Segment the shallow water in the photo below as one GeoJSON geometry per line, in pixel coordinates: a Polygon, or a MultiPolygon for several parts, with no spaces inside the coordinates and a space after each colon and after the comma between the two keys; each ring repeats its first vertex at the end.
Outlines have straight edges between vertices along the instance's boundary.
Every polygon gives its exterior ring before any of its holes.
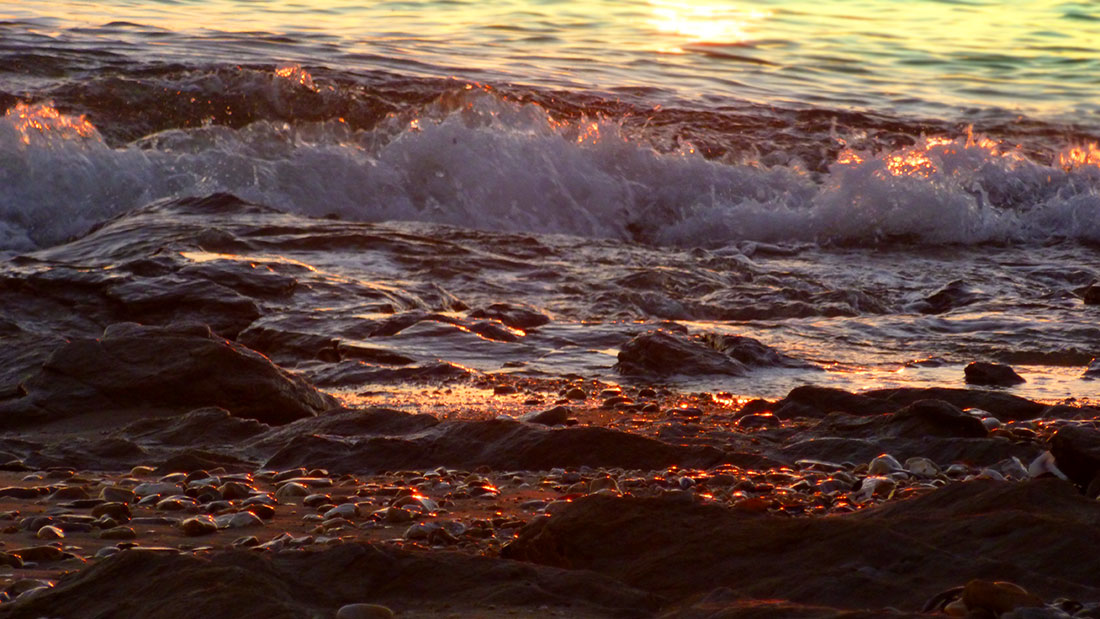
{"type": "MultiPolygon", "coordinates": [[[[1012,392],[1047,401],[1100,396],[1100,382],[1083,378],[1085,365],[1100,354],[1096,307],[1083,304],[1084,289],[1100,279],[1100,125],[1096,106],[1099,21],[1091,4],[944,2],[815,4],[777,1],[738,6],[657,0],[648,2],[385,3],[0,3],[0,249],[6,281],[100,277],[105,286],[129,262],[169,254],[174,268],[260,263],[293,276],[300,287],[288,298],[263,302],[254,330],[336,337],[346,346],[381,346],[423,368],[441,360],[472,371],[546,378],[574,375],[621,381],[613,366],[620,347],[636,334],[657,327],[751,336],[817,369],[757,368],[744,377],[666,376],[678,386],[774,398],[805,382],[850,388],[962,384],[962,366],[976,359],[1011,363],[1029,381],[1012,392]],[[469,309],[504,302],[526,304],[550,317],[551,323],[501,340],[470,331],[469,309]],[[235,208],[196,215],[177,201],[222,192],[277,210],[259,215],[235,208]],[[382,339],[355,335],[355,326],[418,310],[437,315],[382,339]]],[[[384,373],[290,354],[276,360],[328,388],[368,392],[384,373]]],[[[96,335],[105,325],[6,309],[3,320],[25,332],[64,337],[96,335]]],[[[137,276],[138,285],[158,289],[176,280],[137,276]]]]}

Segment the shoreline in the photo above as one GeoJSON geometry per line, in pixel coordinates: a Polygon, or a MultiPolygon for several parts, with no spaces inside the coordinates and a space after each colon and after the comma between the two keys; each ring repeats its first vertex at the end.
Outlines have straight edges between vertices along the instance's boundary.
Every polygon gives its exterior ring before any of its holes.
{"type": "MultiPolygon", "coordinates": [[[[1068,451],[1048,453],[1056,434],[1068,426],[1098,437],[1095,409],[1034,405],[1032,419],[1009,407],[987,412],[986,420],[918,390],[896,390],[891,411],[880,407],[885,399],[822,388],[802,387],[778,402],[734,402],[650,387],[602,388],[598,383],[562,382],[557,392],[544,393],[542,423],[507,419],[446,419],[379,408],[332,410],[282,426],[266,426],[214,409],[144,420],[90,436],[35,432],[7,433],[5,444],[40,447],[22,462],[8,462],[0,474],[2,588],[10,601],[0,605],[0,617],[27,617],[51,608],[83,608],[88,591],[115,585],[112,565],[132,564],[144,570],[182,570],[201,580],[235,562],[257,563],[253,577],[285,584],[285,562],[325,563],[340,553],[416,568],[420,578],[458,579],[466,589],[422,596],[401,568],[363,583],[358,599],[314,590],[266,602],[289,616],[332,617],[344,604],[376,603],[401,616],[776,616],[915,616],[939,594],[975,579],[1012,581],[1047,603],[1069,597],[1100,613],[1100,592],[1082,576],[1071,579],[1056,552],[1022,553],[1003,547],[1003,537],[1040,536],[1052,549],[1077,547],[1085,524],[1100,520],[1100,504],[1084,495],[1095,490],[1062,479],[1068,451]],[[208,514],[227,522],[244,513],[233,527],[188,536],[181,522],[208,514]],[[899,548],[898,527],[929,528],[918,544],[899,548]],[[749,556],[786,567],[744,572],[749,556]],[[106,511],[128,511],[132,521],[96,522],[106,511]],[[201,428],[238,439],[209,445],[201,428]],[[566,594],[560,580],[579,579],[586,588],[566,594]],[[461,571],[482,569],[498,576],[469,580],[461,571]],[[962,540],[954,566],[937,565],[962,540]],[[497,593],[500,602],[481,602],[482,587],[497,593]],[[840,565],[820,553],[849,554],[840,565]],[[117,462],[95,473],[90,462],[117,462]],[[880,590],[851,589],[854,579],[880,590]],[[587,386],[584,401],[566,395],[587,386]],[[66,535],[53,541],[49,525],[66,535]]],[[[148,608],[174,616],[166,607],[197,593],[165,581],[164,599],[143,598],[148,608]]],[[[940,397],[1015,403],[1002,392],[944,389],[940,397]]],[[[224,601],[214,600],[207,616],[234,616],[224,601]]],[[[941,600],[939,611],[962,593],[941,600]]]]}

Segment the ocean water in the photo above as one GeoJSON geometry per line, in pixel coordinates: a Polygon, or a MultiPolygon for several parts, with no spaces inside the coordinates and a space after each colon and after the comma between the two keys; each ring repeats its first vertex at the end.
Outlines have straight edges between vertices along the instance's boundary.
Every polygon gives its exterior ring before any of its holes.
{"type": "MultiPolygon", "coordinates": [[[[1084,304],[1085,290],[1100,278],[1100,9],[1094,2],[1013,1],[704,2],[692,0],[444,2],[255,1],[53,2],[0,2],[0,248],[5,281],[84,271],[110,275],[133,261],[166,254],[197,269],[257,264],[296,279],[295,294],[259,303],[260,315],[243,333],[259,347],[262,333],[336,338],[348,346],[382,346],[422,369],[444,362],[468,372],[547,378],[578,375],[619,383],[615,354],[631,337],[654,328],[750,336],[813,367],[760,367],[741,377],[672,374],[660,380],[688,388],[776,398],[800,383],[855,388],[918,385],[962,386],[962,367],[972,360],[1010,363],[1028,380],[1012,392],[1049,401],[1100,397],[1100,382],[1083,376],[1090,359],[1100,355],[1100,307],[1084,304]],[[504,335],[471,331],[473,308],[518,303],[548,316],[549,324],[504,335]],[[187,200],[229,194],[266,209],[227,207],[196,213],[187,200]],[[419,312],[411,326],[386,336],[368,336],[358,327],[419,312]]],[[[378,381],[415,382],[417,373],[385,374],[386,363],[314,358],[288,349],[262,351],[329,389],[368,393],[378,381]]],[[[3,318],[24,331],[71,338],[103,327],[55,317],[28,318],[11,309],[3,318]]]]}

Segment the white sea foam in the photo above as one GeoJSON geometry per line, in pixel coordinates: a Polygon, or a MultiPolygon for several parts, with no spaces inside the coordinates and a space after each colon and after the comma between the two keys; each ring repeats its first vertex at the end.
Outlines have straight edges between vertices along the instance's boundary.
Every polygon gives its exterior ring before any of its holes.
{"type": "Polygon", "coordinates": [[[688,146],[678,153],[663,153],[626,138],[614,121],[558,122],[536,105],[518,105],[476,90],[440,101],[412,116],[395,116],[372,131],[354,131],[341,123],[289,125],[259,122],[239,130],[217,126],[163,132],[124,147],[110,148],[87,120],[61,114],[48,105],[16,106],[0,122],[0,249],[22,251],[58,243],[104,219],[160,199],[226,192],[287,211],[316,216],[334,213],[352,221],[415,220],[490,229],[643,240],[674,245],[720,245],[742,240],[871,243],[896,236],[926,243],[1026,242],[1060,238],[1100,241],[1100,168],[1087,156],[1045,165],[985,139],[925,140],[906,150],[878,154],[846,152],[822,179],[796,168],[708,161],[688,146]]]}

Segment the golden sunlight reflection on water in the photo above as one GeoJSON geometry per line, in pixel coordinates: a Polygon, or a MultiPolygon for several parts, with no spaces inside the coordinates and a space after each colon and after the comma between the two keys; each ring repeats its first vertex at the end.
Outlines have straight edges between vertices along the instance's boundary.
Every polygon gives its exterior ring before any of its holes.
{"type": "MultiPolygon", "coordinates": [[[[747,9],[727,3],[704,0],[647,0],[652,14],[649,23],[660,33],[679,36],[684,44],[701,44],[734,45],[752,40],[753,27],[771,15],[770,11],[747,9]]],[[[662,51],[673,53],[685,53],[681,46],[663,47],[662,51]]]]}

